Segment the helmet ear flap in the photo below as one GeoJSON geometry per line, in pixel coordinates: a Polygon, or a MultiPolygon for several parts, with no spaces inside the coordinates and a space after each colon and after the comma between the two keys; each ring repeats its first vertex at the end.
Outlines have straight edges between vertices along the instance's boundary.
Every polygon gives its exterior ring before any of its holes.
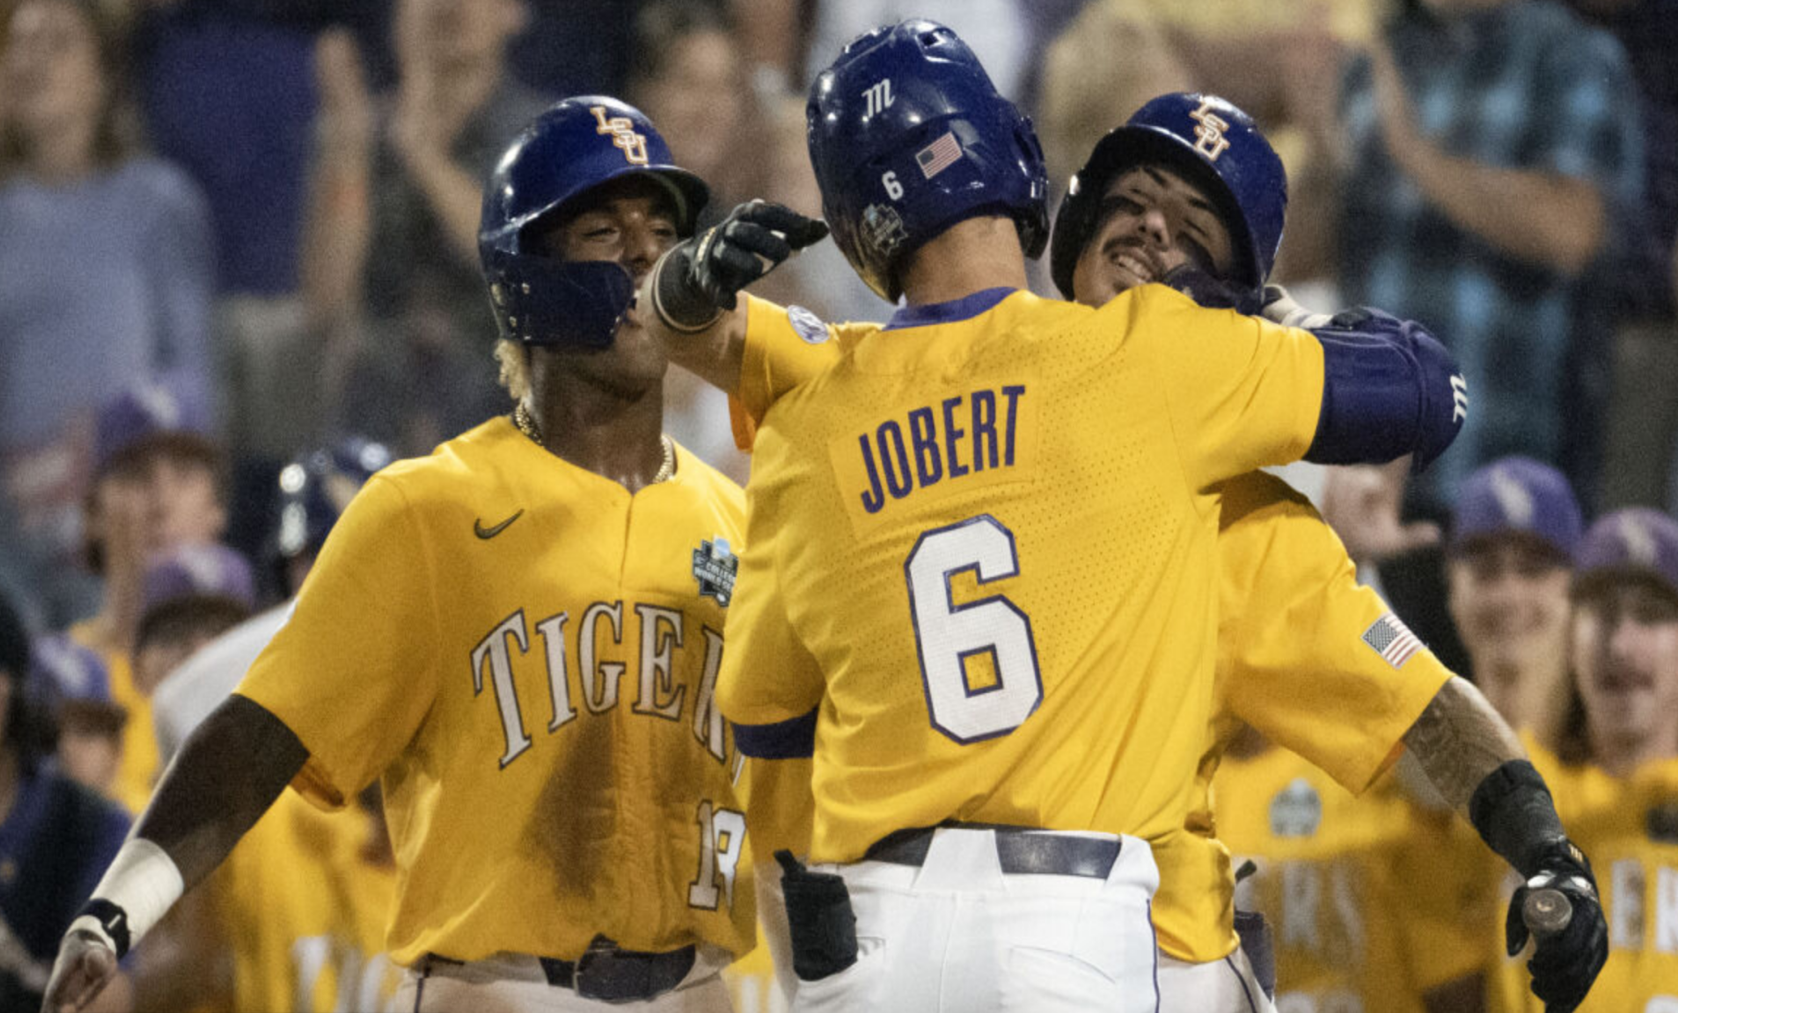
{"type": "Polygon", "coordinates": [[[1027,259],[1037,259],[1044,253],[1050,234],[1048,211],[1048,179],[1043,170],[1044,160],[1041,143],[1030,118],[1015,108],[1016,122],[1013,132],[1013,142],[1022,165],[1038,167],[1030,182],[1029,202],[1031,209],[1015,217],[1019,224],[1022,249],[1027,259]]]}

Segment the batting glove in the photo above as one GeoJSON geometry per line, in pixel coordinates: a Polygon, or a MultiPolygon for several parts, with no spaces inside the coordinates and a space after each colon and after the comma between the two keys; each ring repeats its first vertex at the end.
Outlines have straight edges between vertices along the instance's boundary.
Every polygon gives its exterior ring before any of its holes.
{"type": "Polygon", "coordinates": [[[707,328],[722,312],[734,308],[738,292],[765,275],[794,252],[816,243],[829,233],[826,224],[778,204],[755,200],[734,207],[723,222],[676,246],[659,261],[650,287],[655,310],[666,326],[689,334],[707,328]]]}
{"type": "Polygon", "coordinates": [[[1547,1013],[1571,1013],[1586,996],[1608,957],[1608,929],[1595,886],[1594,874],[1588,860],[1566,837],[1546,847],[1536,865],[1539,870],[1514,892],[1507,912],[1505,932],[1508,956],[1522,952],[1529,935],[1524,915],[1526,895],[1540,889],[1553,889],[1564,895],[1571,905],[1571,917],[1565,929],[1538,937],[1535,955],[1528,961],[1533,993],[1545,1002],[1547,1013]]]}
{"type": "Polygon", "coordinates": [[[1217,278],[1209,271],[1191,261],[1187,261],[1169,270],[1158,281],[1179,292],[1203,307],[1227,309],[1246,315],[1257,315],[1262,304],[1261,293],[1234,282],[1217,278]]]}

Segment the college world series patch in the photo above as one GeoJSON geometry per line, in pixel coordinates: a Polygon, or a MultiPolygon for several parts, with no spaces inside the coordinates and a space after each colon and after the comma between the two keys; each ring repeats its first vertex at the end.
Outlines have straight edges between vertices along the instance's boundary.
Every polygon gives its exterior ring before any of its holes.
{"type": "Polygon", "coordinates": [[[701,596],[714,598],[722,608],[728,606],[734,585],[738,564],[738,557],[730,550],[728,541],[723,538],[715,538],[710,541],[704,541],[692,552],[693,574],[697,581],[701,596]]]}

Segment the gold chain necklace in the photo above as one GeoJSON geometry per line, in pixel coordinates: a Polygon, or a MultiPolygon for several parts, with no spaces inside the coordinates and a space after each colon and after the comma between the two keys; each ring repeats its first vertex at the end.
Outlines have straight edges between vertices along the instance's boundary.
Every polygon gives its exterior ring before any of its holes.
{"type": "MultiPolygon", "coordinates": [[[[512,422],[524,436],[541,447],[544,445],[540,429],[532,415],[522,403],[517,403],[512,415],[512,422]]],[[[665,482],[673,476],[675,469],[675,457],[673,441],[665,434],[660,436],[660,440],[663,458],[661,466],[649,483],[653,485],[665,482]]]]}

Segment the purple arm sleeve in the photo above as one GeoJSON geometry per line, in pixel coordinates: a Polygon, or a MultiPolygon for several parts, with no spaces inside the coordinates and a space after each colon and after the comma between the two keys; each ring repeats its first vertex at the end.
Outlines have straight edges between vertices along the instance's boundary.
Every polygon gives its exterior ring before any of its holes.
{"type": "Polygon", "coordinates": [[[1325,327],[1312,329],[1324,349],[1325,384],[1317,430],[1305,459],[1318,464],[1382,463],[1412,453],[1417,473],[1447,448],[1464,423],[1469,405],[1464,380],[1449,352],[1422,326],[1378,312],[1362,311],[1353,315],[1342,314],[1325,327]]]}
{"type": "Polygon", "coordinates": [[[764,725],[745,725],[733,723],[732,727],[737,747],[744,755],[767,759],[783,759],[806,758],[813,756],[814,735],[818,712],[816,708],[806,714],[789,720],[764,725]]]}

